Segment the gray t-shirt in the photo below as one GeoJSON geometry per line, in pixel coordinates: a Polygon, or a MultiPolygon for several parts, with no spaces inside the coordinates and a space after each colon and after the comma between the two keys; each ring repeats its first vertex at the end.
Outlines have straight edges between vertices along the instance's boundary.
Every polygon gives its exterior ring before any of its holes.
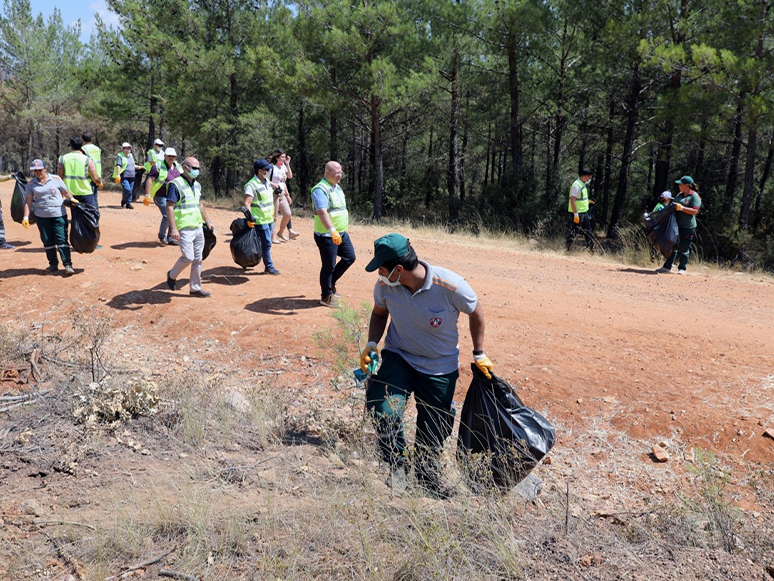
{"type": "MultiPolygon", "coordinates": [[[[121,175],[123,179],[124,178],[128,179],[136,177],[136,172],[134,160],[131,153],[126,159],[126,168],[121,175]]],[[[116,163],[118,166],[122,166],[124,160],[121,155],[116,157],[116,163]]]]}
{"type": "Polygon", "coordinates": [[[34,178],[26,184],[26,195],[32,194],[33,200],[32,210],[35,217],[48,218],[52,218],[66,216],[62,193],[68,191],[62,179],[57,174],[48,174],[47,182],[43,183],[34,178]]]}
{"type": "Polygon", "coordinates": [[[390,319],[384,349],[399,354],[417,371],[430,375],[442,375],[454,372],[459,368],[459,335],[457,325],[460,311],[469,315],[475,310],[478,297],[464,278],[445,268],[431,266],[423,261],[419,262],[428,270],[423,286],[414,294],[405,286],[391,287],[377,281],[374,290],[375,305],[389,309],[390,319]]]}

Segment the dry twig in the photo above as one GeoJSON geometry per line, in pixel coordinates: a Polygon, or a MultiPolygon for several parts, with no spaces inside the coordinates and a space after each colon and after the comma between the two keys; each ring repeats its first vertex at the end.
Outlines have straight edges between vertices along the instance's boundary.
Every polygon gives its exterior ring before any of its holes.
{"type": "Polygon", "coordinates": [[[172,570],[164,569],[159,570],[159,576],[163,577],[167,577],[177,579],[181,579],[185,581],[199,581],[199,577],[172,570]]]}
{"type": "Polygon", "coordinates": [[[166,552],[141,563],[131,566],[121,573],[110,577],[106,577],[105,581],[115,581],[126,578],[131,573],[139,569],[142,569],[158,562],[175,551],[177,547],[175,545],[173,548],[166,552]]]}

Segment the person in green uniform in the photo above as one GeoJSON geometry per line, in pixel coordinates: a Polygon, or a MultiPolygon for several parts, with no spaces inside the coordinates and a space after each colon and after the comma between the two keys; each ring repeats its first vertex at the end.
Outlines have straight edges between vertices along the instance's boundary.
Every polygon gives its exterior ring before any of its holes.
{"type": "Polygon", "coordinates": [[[679,231],[679,242],[675,251],[657,271],[661,273],[671,273],[674,260],[678,257],[678,274],[685,275],[689,259],[690,246],[695,237],[695,233],[697,225],[696,217],[702,205],[702,200],[698,193],[698,186],[691,176],[685,175],[675,182],[679,187],[679,193],[675,198],[675,214],[679,231]]]}
{"type": "Polygon", "coordinates": [[[587,185],[592,179],[593,175],[593,171],[589,169],[582,169],[579,173],[578,179],[573,182],[570,191],[568,207],[568,212],[571,214],[570,219],[570,227],[566,241],[566,245],[567,251],[569,251],[576,236],[583,234],[585,240],[586,248],[592,251],[593,247],[591,216],[589,208],[593,201],[589,200],[588,189],[587,185]]]}
{"type": "Polygon", "coordinates": [[[673,194],[669,191],[664,191],[660,196],[659,200],[655,207],[653,208],[652,212],[656,212],[661,210],[673,202],[673,194]]]}
{"type": "MultiPolygon", "coordinates": [[[[93,143],[94,137],[92,133],[88,132],[84,132],[81,137],[83,144],[82,151],[94,162],[96,174],[101,178],[102,174],[101,155],[101,149],[93,143]]],[[[98,198],[98,193],[100,186],[96,183],[92,181],[92,191],[95,197],[98,198]]]]}

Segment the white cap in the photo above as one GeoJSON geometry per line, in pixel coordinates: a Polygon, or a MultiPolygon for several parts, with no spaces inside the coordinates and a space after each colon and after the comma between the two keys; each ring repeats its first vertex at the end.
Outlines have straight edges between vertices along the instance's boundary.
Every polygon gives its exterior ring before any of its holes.
{"type": "Polygon", "coordinates": [[[157,138],[154,142],[154,145],[164,145],[164,142],[160,139],[157,138]]]}
{"type": "Polygon", "coordinates": [[[168,149],[167,147],[164,153],[165,156],[172,156],[176,157],[177,156],[176,151],[174,148],[170,147],[168,149]]]}
{"type": "Polygon", "coordinates": [[[669,191],[665,191],[661,193],[660,198],[664,198],[670,200],[674,199],[673,198],[673,196],[671,192],[669,191]]]}
{"type": "Polygon", "coordinates": [[[121,147],[124,148],[131,148],[131,144],[127,142],[123,142],[121,147]]]}

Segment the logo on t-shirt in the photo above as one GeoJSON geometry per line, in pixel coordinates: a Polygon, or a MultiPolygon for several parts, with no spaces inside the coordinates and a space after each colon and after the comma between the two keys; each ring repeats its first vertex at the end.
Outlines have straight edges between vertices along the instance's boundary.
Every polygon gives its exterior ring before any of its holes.
{"type": "Polygon", "coordinates": [[[438,317],[434,317],[430,319],[430,321],[431,327],[436,328],[440,327],[442,323],[442,318],[438,317]]]}

